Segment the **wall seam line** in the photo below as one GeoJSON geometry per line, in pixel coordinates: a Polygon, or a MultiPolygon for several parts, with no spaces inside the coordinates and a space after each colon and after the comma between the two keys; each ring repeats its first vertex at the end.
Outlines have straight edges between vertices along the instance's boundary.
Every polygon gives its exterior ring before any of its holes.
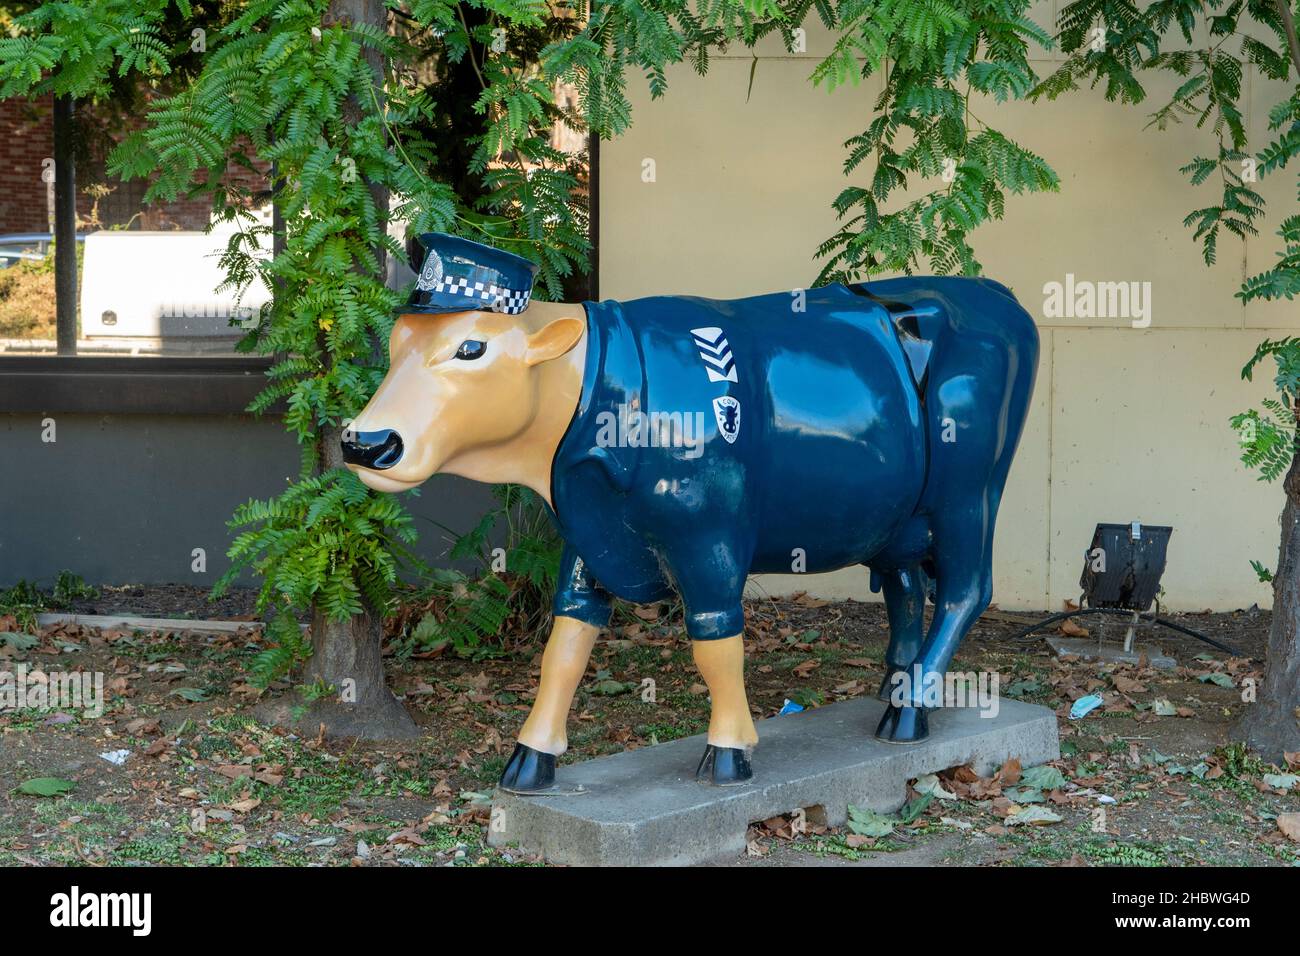
{"type": "Polygon", "coordinates": [[[1047,440],[1047,494],[1046,507],[1047,531],[1044,582],[1044,609],[1051,609],[1052,544],[1053,516],[1054,454],[1056,395],[1055,355],[1056,351],[1056,330],[1052,328],[1049,332],[1048,365],[1048,398],[1049,402],[1047,440]]]}

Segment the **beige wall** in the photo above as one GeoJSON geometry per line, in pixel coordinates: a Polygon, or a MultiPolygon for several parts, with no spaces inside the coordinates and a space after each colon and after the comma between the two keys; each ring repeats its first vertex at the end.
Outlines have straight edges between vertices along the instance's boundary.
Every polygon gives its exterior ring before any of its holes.
{"type": "MultiPolygon", "coordinates": [[[[1243,306],[1234,296],[1243,277],[1266,269],[1276,246],[1275,222],[1295,212],[1294,178],[1263,182],[1271,213],[1264,235],[1245,244],[1224,236],[1215,268],[1205,267],[1182,217],[1214,196],[1212,187],[1194,191],[1177,169],[1195,155],[1213,153],[1210,135],[1189,124],[1163,132],[1144,128],[1151,107],[1121,107],[1085,90],[1051,104],[979,104],[977,115],[1045,157],[1061,175],[1062,193],[1008,198],[1006,219],[978,230],[975,243],[988,275],[1008,284],[1041,325],[1042,355],[1032,411],[1003,503],[996,542],[995,601],[1005,609],[1042,609],[1077,596],[1083,552],[1096,521],[1138,521],[1175,526],[1164,584],[1169,607],[1229,609],[1270,602],[1270,591],[1256,582],[1249,560],[1276,563],[1281,488],[1260,483],[1240,465],[1228,418],[1268,394],[1267,375],[1245,384],[1238,372],[1261,338],[1295,333],[1298,309],[1290,303],[1243,306]],[[1069,273],[1082,280],[1151,282],[1151,327],[1135,330],[1128,319],[1045,318],[1043,286],[1069,273]]],[[[601,161],[601,294],[612,299],[679,292],[729,298],[809,285],[818,272],[814,251],[837,225],[829,201],[844,187],[842,142],[869,123],[880,81],[827,93],[806,79],[828,39],[810,32],[807,56],[783,55],[773,40],[764,42],[748,100],[751,60],[747,50],[716,58],[704,79],[685,67],[671,71],[667,98],[652,102],[639,81],[632,81],[634,126],[620,139],[603,147],[601,161]],[[642,181],[645,159],[655,163],[655,182],[642,181]]],[[[835,597],[869,597],[864,570],[821,576],[770,576],[753,584],[773,594],[805,589],[835,597]]],[[[1261,143],[1273,91],[1252,74],[1249,125],[1261,143]]],[[[1150,104],[1173,87],[1152,83],[1150,104]]],[[[1051,22],[1051,4],[1043,4],[1036,19],[1051,22]]],[[[1046,60],[1034,65],[1042,76],[1055,66],[1046,60]]],[[[865,167],[853,179],[864,183],[872,171],[865,167]]]]}

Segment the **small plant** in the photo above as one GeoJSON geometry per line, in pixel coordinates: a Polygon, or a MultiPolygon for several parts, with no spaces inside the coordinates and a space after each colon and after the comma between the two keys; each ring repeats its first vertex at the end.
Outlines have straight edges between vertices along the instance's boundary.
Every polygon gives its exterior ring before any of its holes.
{"type": "Polygon", "coordinates": [[[811,690],[800,688],[791,691],[789,695],[791,701],[804,708],[815,708],[821,706],[825,700],[825,694],[817,690],[811,690]]]}
{"type": "Polygon", "coordinates": [[[14,618],[18,627],[25,630],[36,629],[38,614],[52,609],[56,610],[65,609],[75,600],[97,598],[99,591],[87,585],[81,577],[67,570],[58,573],[52,592],[46,593],[34,584],[22,579],[6,590],[0,591],[0,615],[10,615],[14,618]]]}
{"type": "Polygon", "coordinates": [[[406,638],[409,644],[429,650],[447,647],[463,658],[497,655],[505,649],[507,633],[525,643],[546,629],[550,622],[550,601],[558,572],[560,542],[545,513],[540,499],[530,490],[511,484],[493,488],[499,503],[471,531],[456,537],[449,556],[454,560],[475,559],[480,569],[473,576],[449,569],[429,572],[426,584],[404,603],[391,629],[406,638]],[[503,539],[502,545],[494,546],[493,541],[503,539]]]}
{"type": "Polygon", "coordinates": [[[49,606],[61,609],[69,606],[76,600],[92,600],[98,598],[99,594],[97,589],[86,584],[83,578],[67,570],[63,570],[58,573],[49,606]]]}
{"type": "Polygon", "coordinates": [[[1214,754],[1226,775],[1233,779],[1252,776],[1258,776],[1265,772],[1265,766],[1258,757],[1251,754],[1246,744],[1241,741],[1216,748],[1214,754]]]}
{"type": "Polygon", "coordinates": [[[19,629],[30,630],[36,628],[36,615],[46,609],[46,597],[33,585],[21,578],[14,586],[0,593],[0,615],[13,616],[19,629]]]}
{"type": "Polygon", "coordinates": [[[1103,845],[1091,844],[1084,848],[1084,855],[1096,863],[1104,865],[1148,867],[1164,866],[1164,854],[1157,849],[1138,844],[1107,844],[1103,845]]]}
{"type": "Polygon", "coordinates": [[[271,619],[266,630],[267,637],[273,642],[271,647],[255,656],[250,666],[252,676],[250,681],[255,687],[265,688],[274,681],[290,673],[310,656],[311,650],[310,640],[303,632],[296,618],[289,609],[284,608],[271,619]]]}

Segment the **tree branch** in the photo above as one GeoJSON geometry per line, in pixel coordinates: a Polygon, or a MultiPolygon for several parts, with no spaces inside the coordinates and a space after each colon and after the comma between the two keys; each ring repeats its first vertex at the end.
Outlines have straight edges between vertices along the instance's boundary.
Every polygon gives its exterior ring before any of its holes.
{"type": "Polygon", "coordinates": [[[1279,12],[1286,32],[1291,61],[1295,66],[1300,76],[1300,44],[1290,6],[1290,0],[1275,0],[1279,12]]]}

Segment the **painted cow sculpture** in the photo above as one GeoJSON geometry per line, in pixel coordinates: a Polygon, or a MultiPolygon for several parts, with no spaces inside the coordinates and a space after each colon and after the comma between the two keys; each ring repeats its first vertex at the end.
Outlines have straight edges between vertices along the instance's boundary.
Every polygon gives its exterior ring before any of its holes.
{"type": "Polygon", "coordinates": [[[516,315],[487,310],[401,315],[391,335],[391,371],[344,437],[344,459],[372,489],[393,492],[410,489],[438,472],[531,486],[548,504],[564,542],[554,628],[545,652],[538,696],[500,783],[508,791],[536,792],[553,786],[555,757],[566,748],[565,722],[597,633],[609,621],[611,596],[648,603],[680,593],[696,661],[713,699],[708,743],[696,775],[710,783],[734,785],[751,778],[750,751],[757,739],[743,683],[743,588],[750,573],[869,566],[873,589],[883,589],[891,631],[882,697],[892,699],[875,734],[888,742],[913,742],[928,735],[925,682],[943,675],[961,639],[991,600],[991,549],[1000,499],[1031,396],[1039,349],[1034,323],[1006,288],[987,279],[904,278],[731,300],[667,297],[576,305],[533,302],[516,315]],[[928,593],[936,606],[929,628],[923,632],[923,606],[928,593]]]}

